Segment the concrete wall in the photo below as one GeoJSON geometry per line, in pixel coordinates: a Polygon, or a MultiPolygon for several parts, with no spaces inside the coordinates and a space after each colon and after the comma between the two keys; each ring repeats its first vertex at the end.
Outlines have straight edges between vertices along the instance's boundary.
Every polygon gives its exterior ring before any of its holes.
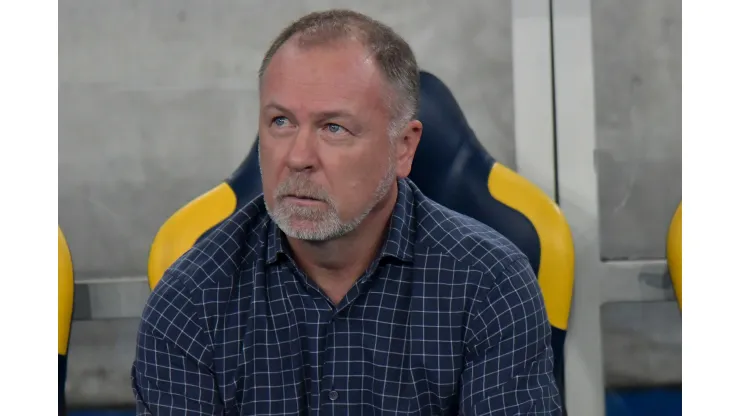
{"type": "Polygon", "coordinates": [[[59,222],[67,234],[79,277],[112,277],[144,275],[149,246],[159,225],[181,205],[218,183],[236,167],[251,145],[256,132],[257,102],[256,71],[269,42],[289,21],[311,10],[351,4],[393,26],[411,43],[422,66],[444,79],[452,88],[486,147],[504,163],[514,166],[513,97],[511,54],[511,10],[509,0],[475,0],[462,9],[444,0],[399,2],[392,0],[366,2],[316,1],[248,1],[230,0],[204,1],[62,0],[59,6],[59,104],[59,222]]]}
{"type": "MultiPolygon", "coordinates": [[[[595,157],[598,191],[600,254],[603,262],[638,261],[664,259],[668,226],[681,197],[681,0],[626,1],[594,0],[592,4],[594,88],[596,126],[596,152],[595,157]]],[[[616,386],[675,383],[681,380],[681,317],[674,301],[662,302],[613,302],[602,307],[604,357],[624,357],[624,359],[605,359],[605,371],[611,384],[616,386]]],[[[666,278],[660,275],[656,283],[670,285],[666,278]]]]}
{"type": "MultiPolygon", "coordinates": [[[[436,74],[451,87],[484,145],[497,159],[514,168],[525,155],[517,154],[515,119],[527,121],[526,106],[515,106],[514,76],[532,68],[513,68],[512,0],[466,0],[464,8],[445,0],[304,1],[234,0],[195,1],[65,0],[59,1],[59,222],[69,240],[78,280],[74,326],[71,339],[68,393],[70,404],[103,405],[131,403],[128,381],[138,315],[148,292],[144,280],[148,250],[158,226],[181,205],[218,183],[236,167],[252,143],[256,130],[257,98],[255,73],[270,39],[289,21],[308,11],[340,6],[366,12],[396,28],[411,43],[423,68],[436,74]]],[[[581,224],[601,230],[592,237],[575,229],[579,245],[597,247],[602,261],[662,259],[668,220],[680,196],[680,2],[676,0],[637,1],[596,0],[592,1],[594,93],[597,131],[595,157],[598,186],[598,213],[581,224]]],[[[633,385],[680,382],[680,316],[671,302],[614,302],[601,310],[606,377],[609,385],[633,385]]],[[[638,298],[628,284],[615,283],[615,298],[638,298]]],[[[664,265],[646,267],[657,276],[657,285],[665,288],[664,265]]],[[[579,335],[578,342],[591,343],[599,334],[579,335]]],[[[546,4],[546,0],[516,0],[524,4],[546,4]]],[[[580,279],[600,279],[598,275],[578,275],[580,279]]],[[[543,91],[541,100],[552,100],[549,91],[543,91]]],[[[580,293],[581,297],[598,297],[600,293],[580,293]]],[[[568,95],[569,89],[556,89],[559,96],[568,95]]],[[[577,229],[581,218],[571,218],[577,229]]]]}
{"type": "Polygon", "coordinates": [[[599,192],[599,206],[601,234],[601,257],[606,260],[636,260],[665,258],[665,236],[672,216],[681,198],[681,0],[626,1],[594,0],[592,4],[597,154],[596,158],[599,192]]]}

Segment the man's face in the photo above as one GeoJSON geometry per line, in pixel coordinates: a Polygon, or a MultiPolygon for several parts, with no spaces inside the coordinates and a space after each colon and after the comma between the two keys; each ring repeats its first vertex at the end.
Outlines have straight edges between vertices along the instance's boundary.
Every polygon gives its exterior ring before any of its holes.
{"type": "Polygon", "coordinates": [[[388,137],[390,115],[386,98],[390,92],[389,87],[361,44],[353,41],[343,41],[329,45],[301,49],[293,42],[288,42],[275,54],[264,75],[260,96],[259,151],[265,203],[272,218],[287,236],[304,240],[323,241],[339,237],[353,230],[388,194],[398,174],[397,148],[388,137]]]}

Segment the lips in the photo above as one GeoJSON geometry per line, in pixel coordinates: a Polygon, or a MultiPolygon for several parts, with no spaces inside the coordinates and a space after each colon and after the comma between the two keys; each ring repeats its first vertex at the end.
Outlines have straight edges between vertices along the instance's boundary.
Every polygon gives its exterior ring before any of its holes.
{"type": "Polygon", "coordinates": [[[309,196],[303,195],[289,194],[284,197],[308,200],[313,201],[323,201],[320,199],[309,196]]]}

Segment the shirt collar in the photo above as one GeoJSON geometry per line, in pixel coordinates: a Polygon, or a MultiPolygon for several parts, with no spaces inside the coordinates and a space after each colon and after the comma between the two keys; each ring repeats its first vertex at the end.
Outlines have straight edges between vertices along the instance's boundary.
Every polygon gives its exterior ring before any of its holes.
{"type": "Polygon", "coordinates": [[[277,261],[279,254],[288,254],[287,243],[283,234],[279,229],[276,223],[270,219],[268,221],[267,248],[267,258],[266,260],[267,264],[271,264],[277,261]]]}
{"type": "Polygon", "coordinates": [[[415,219],[413,207],[414,205],[414,194],[407,178],[398,180],[398,197],[391,217],[389,230],[380,252],[380,257],[393,257],[403,261],[413,261],[413,229],[412,225],[415,219]]]}
{"type": "MultiPolygon", "coordinates": [[[[407,178],[398,179],[398,196],[391,216],[389,230],[380,251],[380,257],[393,257],[405,262],[413,261],[413,229],[412,225],[415,218],[413,208],[414,194],[407,178]]],[[[267,239],[267,265],[276,262],[279,254],[289,254],[286,238],[273,221],[269,220],[267,239]]]]}

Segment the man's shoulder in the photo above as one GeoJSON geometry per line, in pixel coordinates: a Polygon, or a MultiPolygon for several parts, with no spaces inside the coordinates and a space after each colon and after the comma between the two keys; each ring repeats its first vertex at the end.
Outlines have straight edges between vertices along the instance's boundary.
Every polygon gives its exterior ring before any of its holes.
{"type": "Polygon", "coordinates": [[[245,264],[255,263],[262,254],[269,220],[261,195],[252,201],[240,207],[231,215],[201,236],[197,242],[168,268],[158,286],[162,283],[173,290],[201,291],[207,288],[226,285],[230,286],[245,264]]]}
{"type": "Polygon", "coordinates": [[[487,274],[503,270],[513,263],[526,257],[520,249],[499,232],[477,220],[443,206],[420,193],[417,193],[417,236],[416,240],[433,253],[452,257],[460,266],[487,274]]]}
{"type": "Polygon", "coordinates": [[[525,254],[507,238],[497,231],[479,221],[450,209],[420,194],[416,199],[416,214],[418,219],[416,229],[416,252],[420,255],[434,256],[439,258],[439,272],[434,280],[444,285],[465,286],[466,298],[476,301],[467,304],[479,311],[489,305],[516,304],[525,302],[524,296],[541,298],[536,276],[525,254]]]}

